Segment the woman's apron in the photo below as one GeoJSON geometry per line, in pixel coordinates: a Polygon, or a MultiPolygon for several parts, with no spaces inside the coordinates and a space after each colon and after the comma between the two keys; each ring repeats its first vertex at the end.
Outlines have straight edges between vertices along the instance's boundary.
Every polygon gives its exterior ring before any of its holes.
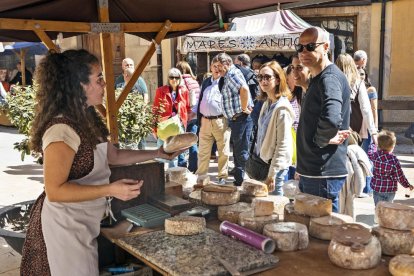
{"type": "MultiPolygon", "coordinates": [[[[97,243],[96,239],[100,232],[100,222],[109,207],[105,198],[101,198],[94,200],[75,203],[64,203],[50,202],[46,196],[44,202],[41,217],[42,225],[42,229],[46,246],[51,275],[68,276],[79,275],[99,275],[98,260],[97,243]]],[[[69,181],[82,185],[100,185],[109,183],[110,171],[107,159],[107,143],[102,143],[97,145],[94,151],[94,166],[91,172],[87,175],[79,179],[69,181]]]]}

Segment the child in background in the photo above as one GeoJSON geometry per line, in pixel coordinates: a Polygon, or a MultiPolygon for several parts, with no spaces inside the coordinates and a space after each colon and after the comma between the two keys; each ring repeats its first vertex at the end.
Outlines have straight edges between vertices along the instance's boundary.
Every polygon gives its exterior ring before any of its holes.
{"type": "Polygon", "coordinates": [[[397,185],[398,181],[403,187],[413,190],[413,186],[410,185],[401,168],[398,158],[392,153],[396,143],[395,133],[390,131],[382,130],[378,136],[378,150],[376,144],[371,144],[368,151],[368,155],[373,164],[373,177],[371,183],[371,187],[373,190],[373,194],[375,206],[381,201],[385,201],[392,202],[395,196],[397,189],[397,185]]]}

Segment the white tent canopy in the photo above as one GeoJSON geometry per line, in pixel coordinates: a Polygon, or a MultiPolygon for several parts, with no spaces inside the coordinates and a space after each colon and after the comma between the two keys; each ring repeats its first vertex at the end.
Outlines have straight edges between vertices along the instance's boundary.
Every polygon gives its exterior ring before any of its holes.
{"type": "Polygon", "coordinates": [[[271,12],[238,18],[234,18],[232,22],[232,26],[231,30],[224,32],[202,33],[193,33],[185,36],[181,49],[181,53],[185,54],[189,52],[201,52],[224,51],[228,52],[235,51],[251,51],[255,50],[264,51],[295,51],[294,44],[298,41],[300,33],[307,28],[311,26],[291,11],[289,10],[278,10],[280,11],[271,12]]]}

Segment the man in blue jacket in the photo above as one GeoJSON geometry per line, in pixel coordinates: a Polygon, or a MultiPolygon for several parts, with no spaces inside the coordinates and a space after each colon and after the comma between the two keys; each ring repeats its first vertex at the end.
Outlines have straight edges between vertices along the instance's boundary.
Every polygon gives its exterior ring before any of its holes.
{"type": "Polygon", "coordinates": [[[299,44],[295,46],[301,62],[310,69],[312,77],[302,105],[302,110],[297,135],[297,171],[300,176],[299,187],[302,192],[324,197],[332,200],[334,213],[339,211],[339,194],[348,173],[346,167],[347,151],[350,115],[350,88],[344,74],[328,59],[329,43],[329,34],[321,28],[312,27],[305,30],[299,38],[299,44]]]}

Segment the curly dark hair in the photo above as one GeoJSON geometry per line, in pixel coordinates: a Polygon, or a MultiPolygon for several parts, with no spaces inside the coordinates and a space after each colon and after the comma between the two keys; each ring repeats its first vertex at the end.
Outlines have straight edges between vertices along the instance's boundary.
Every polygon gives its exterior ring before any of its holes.
{"type": "Polygon", "coordinates": [[[86,142],[94,146],[98,143],[98,138],[102,138],[106,139],[108,135],[108,131],[101,117],[97,112],[94,107],[87,107],[87,99],[84,89],[81,84],[88,84],[91,71],[93,65],[99,65],[99,59],[85,50],[68,50],[62,53],[50,52],[41,62],[37,68],[35,74],[35,82],[37,86],[36,93],[36,100],[35,117],[31,129],[31,149],[36,152],[42,152],[42,137],[52,119],[60,115],[74,122],[80,131],[86,134],[86,142]]]}

